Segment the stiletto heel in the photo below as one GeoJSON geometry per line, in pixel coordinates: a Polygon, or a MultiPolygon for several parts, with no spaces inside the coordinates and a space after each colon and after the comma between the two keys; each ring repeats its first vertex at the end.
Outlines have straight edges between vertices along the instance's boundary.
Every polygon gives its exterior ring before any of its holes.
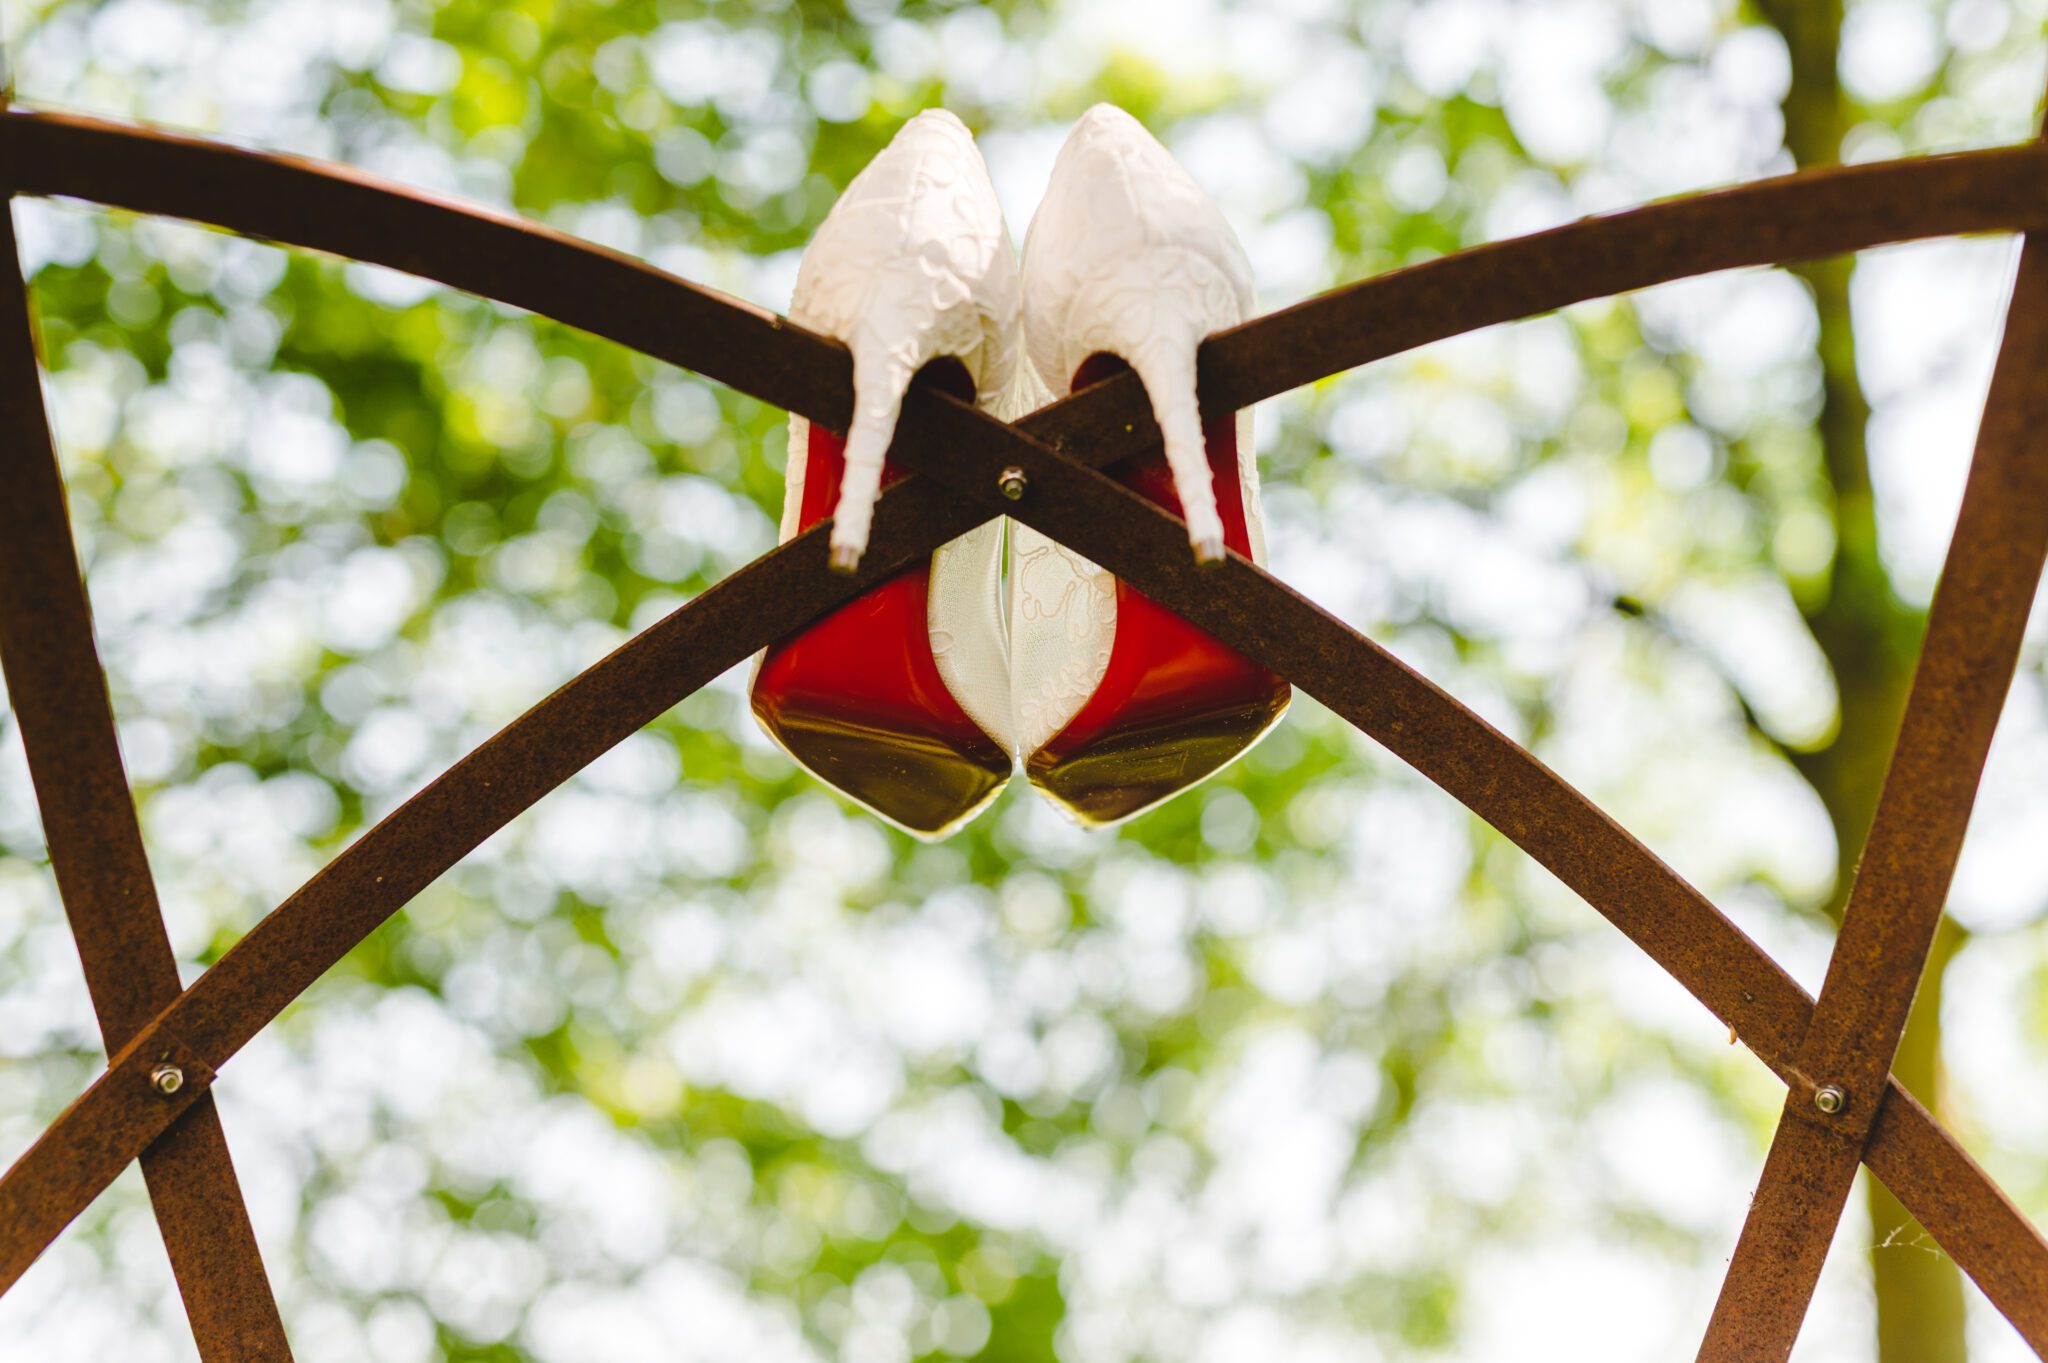
{"type": "MultiPolygon", "coordinates": [[[[1195,392],[1195,353],[1206,335],[1244,320],[1253,306],[1249,265],[1221,213],[1158,143],[1123,111],[1099,105],[1084,117],[1061,151],[1048,192],[1027,236],[1024,263],[1026,327],[1031,366],[1045,382],[1071,392],[1130,366],[1143,381],[1163,437],[1163,451],[1123,461],[1108,473],[1185,520],[1197,561],[1218,560],[1226,547],[1263,564],[1266,555],[1248,411],[1202,422],[1195,392]]],[[[1211,775],[1243,752],[1284,713],[1292,694],[1287,682],[1088,562],[1023,527],[1012,527],[1011,633],[1017,741],[1032,783],[1086,823],[1109,824],[1128,818],[1211,775]]]]}
{"type": "MultiPolygon", "coordinates": [[[[885,460],[904,392],[920,370],[958,396],[993,405],[1013,384],[1018,362],[1019,299],[1015,257],[992,186],[966,129],[952,115],[935,110],[915,117],[849,186],[806,250],[792,302],[791,320],[846,342],[853,355],[855,409],[844,437],[792,415],[781,538],[784,542],[831,514],[831,563],[843,571],[858,567],[878,492],[899,475],[885,460]]],[[[992,800],[1014,770],[1007,649],[999,596],[1003,524],[998,520],[969,533],[762,653],[750,688],[753,711],[766,732],[806,769],[874,812],[920,837],[942,837],[992,800]]]]}

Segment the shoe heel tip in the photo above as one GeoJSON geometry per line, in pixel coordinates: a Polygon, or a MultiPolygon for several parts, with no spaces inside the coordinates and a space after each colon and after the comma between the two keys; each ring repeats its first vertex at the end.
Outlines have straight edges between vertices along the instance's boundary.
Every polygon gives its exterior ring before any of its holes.
{"type": "Polygon", "coordinates": [[[1195,539],[1192,543],[1194,559],[1197,565],[1203,567],[1214,567],[1225,561],[1227,554],[1224,544],[1220,539],[1205,539],[1195,539]]]}
{"type": "Polygon", "coordinates": [[[834,546],[829,550],[828,567],[830,571],[843,576],[850,576],[857,572],[862,558],[862,550],[848,546],[834,546]]]}

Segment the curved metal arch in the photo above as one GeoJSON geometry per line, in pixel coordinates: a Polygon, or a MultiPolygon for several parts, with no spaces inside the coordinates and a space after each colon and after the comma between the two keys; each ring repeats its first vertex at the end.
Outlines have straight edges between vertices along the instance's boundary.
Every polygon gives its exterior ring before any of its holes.
{"type": "MultiPolygon", "coordinates": [[[[1477,812],[1579,891],[1738,1031],[1785,1078],[1812,1001],[1700,895],[1542,764],[1412,671],[1246,563],[1192,579],[1177,523],[1057,453],[1074,447],[1105,463],[1152,437],[1132,380],[1102,385],[1011,429],[931,393],[913,396],[896,453],[934,475],[1021,462],[1035,475],[1027,506],[983,505],[993,492],[962,482],[963,499],[910,479],[885,496],[866,572],[852,583],[825,575],[820,537],[810,534],[730,577],[523,716],[358,842],[250,934],[148,1027],[0,1183],[0,1281],[8,1282],[103,1185],[193,1100],[138,1100],[137,1057],[183,1047],[198,1071],[223,1061],[317,974],[466,851],[608,746],[729,665],[988,515],[1006,512],[1051,529],[1229,642],[1279,667],[1477,812]],[[60,1179],[46,1199],[31,1184],[44,1172],[60,1179]]],[[[1708,269],[1822,255],[1917,236],[2041,226],[2044,213],[2040,152],[2027,148],[1797,175],[1583,223],[1385,275],[1215,338],[1203,352],[1204,393],[1213,405],[1238,405],[1343,366],[1474,327],[1708,269]],[[1766,255],[1742,245],[1761,212],[1766,255]]],[[[402,193],[388,215],[431,237],[461,221],[487,253],[449,273],[499,277],[515,302],[667,358],[713,350],[705,372],[825,422],[840,419],[848,390],[845,355],[831,343],[624,259],[530,226],[402,193]],[[624,310],[615,318],[514,277],[537,260],[556,263],[624,310]],[[663,321],[664,301],[685,320],[663,321]]],[[[1865,1157],[2035,1345],[2048,1350],[2048,1248],[1938,1126],[1893,1084],[1878,1112],[1865,1157]]],[[[23,191],[74,194],[121,157],[167,141],[210,153],[229,190],[274,172],[318,177],[375,205],[385,196],[368,178],[83,120],[14,113],[0,120],[0,134],[23,191]]],[[[278,218],[251,210],[243,230],[283,237],[278,218]]],[[[324,250],[333,233],[314,223],[304,244],[324,250]]],[[[419,256],[366,258],[419,272],[419,256]]]]}
{"type": "MultiPolygon", "coordinates": [[[[26,284],[18,268],[0,268],[0,584],[0,656],[57,886],[106,1048],[114,1053],[182,991],[177,959],[164,923],[119,746],[108,688],[95,644],[80,563],[67,511],[63,477],[43,403],[26,284]]],[[[289,1347],[218,1115],[209,1096],[140,1157],[150,1201],[202,1358],[288,1359],[289,1347]]],[[[11,214],[0,212],[0,261],[18,256],[11,214]]]]}
{"type": "Polygon", "coordinates": [[[2025,240],[1961,506],[1931,607],[1915,674],[1818,1001],[1791,1071],[1796,1075],[1699,1356],[1706,1363],[1733,1363],[1790,1353],[1847,1197],[1925,965],[1963,846],[1978,784],[2009,691],[2048,552],[2048,460],[2036,446],[2048,417],[2048,239],[2030,233],[2025,240]]]}
{"type": "MultiPolygon", "coordinates": [[[[850,367],[839,345],[757,307],[531,221],[446,199],[349,168],[86,117],[15,110],[0,116],[0,155],[19,194],[61,197],[218,226],[242,234],[386,266],[560,321],[690,370],[830,427],[843,427],[851,411],[850,367]]],[[[1931,237],[2048,228],[2048,147],[2031,145],[1808,170],[1605,215],[1430,260],[1326,292],[1212,337],[1201,352],[1202,400],[1217,410],[1234,410],[1377,359],[1476,329],[1705,273],[1824,257],[1931,237]]],[[[1027,417],[1023,428],[1056,449],[1105,465],[1157,440],[1136,376],[1123,375],[1027,417]]]]}
{"type": "MultiPolygon", "coordinates": [[[[1801,1071],[1801,1054],[1816,1007],[1810,996],[1705,897],[1600,808],[1524,749],[1373,642],[1239,557],[1216,569],[1196,569],[1186,553],[1181,524],[1116,482],[1060,458],[1026,463],[1015,449],[982,454],[959,403],[927,396],[960,431],[934,458],[922,443],[904,457],[928,476],[992,510],[1002,505],[995,481],[1006,465],[1025,467],[1032,490],[1006,513],[1062,541],[1295,683],[1449,793],[1578,893],[1722,1020],[1789,1086],[1788,1111],[1809,1112],[1819,1080],[1801,1071]]],[[[1959,779],[1973,788],[1984,752],[1959,730],[1988,743],[2012,670],[2048,539],[2048,462],[2014,478],[2023,450],[2009,445],[1995,461],[1980,448],[1966,498],[1976,508],[1959,533],[1943,572],[1995,590],[1947,592],[1947,610],[1931,622],[1929,639],[1966,639],[1952,663],[1973,670],[1969,695],[1915,701],[1927,728],[1957,739],[1903,778],[1939,780],[1951,795],[1959,779]]],[[[1865,1097],[1861,1156],[2036,1350],[2048,1358],[2048,1243],[1924,1108],[1887,1074],[1865,1097]]],[[[1795,1331],[1814,1283],[1785,1276],[1756,1279],[1741,1292],[1740,1309],[1795,1331]]],[[[1921,877],[1959,846],[1966,808],[1940,821],[1954,824],[1954,840],[1904,849],[1900,868],[1921,877]]],[[[1715,1357],[1746,1362],[1790,1352],[1792,1332],[1775,1342],[1747,1338],[1715,1357]]],[[[2048,369],[2048,343],[2027,356],[2048,369]]]]}

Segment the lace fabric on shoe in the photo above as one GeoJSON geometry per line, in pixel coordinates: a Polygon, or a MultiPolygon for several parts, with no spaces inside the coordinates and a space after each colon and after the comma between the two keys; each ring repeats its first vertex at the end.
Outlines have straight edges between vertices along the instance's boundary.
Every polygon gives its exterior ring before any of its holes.
{"type": "Polygon", "coordinates": [[[942,680],[961,708],[1013,758],[1017,752],[1011,693],[1010,642],[1003,623],[1002,580],[1005,519],[998,518],[941,547],[932,557],[928,604],[929,643],[942,680]]]}
{"type": "MultiPolygon", "coordinates": [[[[1029,527],[1012,520],[1009,527],[1009,571],[1008,594],[1010,697],[1019,754],[1034,752],[1061,729],[1095,690],[1107,669],[1115,634],[1116,596],[1114,576],[1085,557],[1029,527]]],[[[1007,403],[1012,421],[1053,401],[1053,393],[1028,364],[1021,366],[1007,403]]]]}

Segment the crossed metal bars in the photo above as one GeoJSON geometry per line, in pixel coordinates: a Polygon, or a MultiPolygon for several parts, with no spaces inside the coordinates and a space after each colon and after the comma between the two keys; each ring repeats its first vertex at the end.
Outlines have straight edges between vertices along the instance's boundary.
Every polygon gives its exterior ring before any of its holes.
{"type": "MultiPolygon", "coordinates": [[[[1700,1357],[1780,1360],[1790,1353],[1857,1162],[1868,1164],[2043,1357],[2048,1359],[2048,1245],[1948,1133],[1887,1074],[1945,894],[2048,547],[2048,452],[2029,448],[2048,411],[2048,261],[2029,237],[1964,499],[1894,758],[1819,1005],[1701,894],[1543,763],[1405,664],[1242,558],[1197,571],[1178,521],[1095,470],[1158,442],[1140,384],[1127,373],[1007,426],[940,392],[914,387],[891,455],[918,471],[883,495],[863,569],[851,579],[826,572],[823,532],[812,530],[727,577],[546,698],[369,831],[180,993],[123,775],[40,391],[24,286],[11,269],[0,289],[0,648],[55,867],[111,1057],[106,1071],[0,1180],[0,1291],[132,1160],[140,1158],[202,1355],[213,1361],[290,1357],[208,1092],[219,1067],[354,945],[495,831],[612,746],[736,663],[992,516],[1005,513],[1060,539],[1307,691],[1458,799],[1580,894],[1726,1023],[1788,1086],[1787,1109],[1700,1357]],[[1023,469],[1029,491],[1012,502],[997,487],[1005,469],[1023,469]]],[[[833,428],[851,412],[850,361],[838,344],[623,256],[509,216],[441,201],[354,171],[91,119],[18,111],[0,114],[0,178],[9,194],[61,196],[198,222],[398,269],[538,313],[688,368],[833,428]]],[[[1329,292],[1210,339],[1200,355],[1204,407],[1229,411],[1340,371],[1469,330],[1705,272],[1837,255],[1887,243],[1970,232],[2048,232],[2048,148],[2029,146],[1809,171],[1639,208],[1436,259],[1329,292]]]]}

